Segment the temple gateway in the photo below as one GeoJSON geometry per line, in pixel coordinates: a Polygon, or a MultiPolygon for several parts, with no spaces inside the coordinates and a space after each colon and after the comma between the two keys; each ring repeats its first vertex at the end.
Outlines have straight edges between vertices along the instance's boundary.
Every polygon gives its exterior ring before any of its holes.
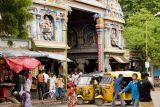
{"type": "MultiPolygon", "coordinates": [[[[117,0],[33,0],[33,6],[29,10],[34,16],[34,21],[28,22],[27,27],[33,42],[35,46],[35,50],[42,51],[46,51],[59,54],[64,56],[68,55],[66,56],[73,61],[68,62],[68,69],[71,71],[80,70],[87,73],[95,71],[101,71],[110,70],[115,71],[120,70],[124,70],[128,69],[129,65],[128,57],[126,53],[123,35],[123,29],[124,31],[123,25],[125,22],[123,17],[123,13],[120,5],[117,0]],[[65,51],[67,47],[68,51],[65,51]]],[[[63,66],[65,67],[65,63],[63,66]]]]}

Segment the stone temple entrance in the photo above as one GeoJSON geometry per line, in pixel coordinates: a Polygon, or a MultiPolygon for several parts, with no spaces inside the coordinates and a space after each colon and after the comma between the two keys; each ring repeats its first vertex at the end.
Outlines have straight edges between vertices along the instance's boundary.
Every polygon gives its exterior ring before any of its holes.
{"type": "Polygon", "coordinates": [[[73,70],[72,71],[76,69],[82,70],[82,71],[87,73],[95,71],[99,70],[98,69],[98,56],[97,41],[98,35],[97,37],[96,26],[96,21],[94,18],[94,13],[90,13],[88,12],[75,9],[74,8],[70,14],[69,12],[68,19],[68,31],[67,38],[70,49],[68,52],[68,57],[74,62],[68,63],[68,66],[69,70],[73,70]]]}

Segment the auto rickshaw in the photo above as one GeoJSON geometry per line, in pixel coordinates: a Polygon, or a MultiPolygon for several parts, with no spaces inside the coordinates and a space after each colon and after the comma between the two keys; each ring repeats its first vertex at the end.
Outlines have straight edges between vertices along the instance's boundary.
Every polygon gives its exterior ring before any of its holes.
{"type": "Polygon", "coordinates": [[[85,102],[94,102],[94,99],[95,95],[94,97],[95,91],[95,89],[98,85],[98,81],[100,81],[101,75],[97,74],[99,75],[95,74],[85,74],[87,75],[82,75],[79,79],[78,83],[76,87],[77,100],[77,104],[80,105],[84,103],[85,102]]]}
{"type": "MultiPolygon", "coordinates": [[[[125,83],[124,85],[124,89],[127,86],[130,81],[132,81],[132,74],[134,73],[138,74],[138,78],[140,81],[141,77],[140,72],[128,71],[116,71],[114,72],[109,72],[105,73],[103,78],[102,78],[98,88],[95,90],[97,90],[95,96],[95,104],[99,106],[105,103],[106,102],[111,102],[114,96],[114,79],[118,77],[119,74],[122,74],[123,76],[123,82],[125,83]]],[[[122,96],[126,103],[129,104],[131,103],[131,93],[129,92],[125,92],[127,93],[123,93],[122,96]]]]}

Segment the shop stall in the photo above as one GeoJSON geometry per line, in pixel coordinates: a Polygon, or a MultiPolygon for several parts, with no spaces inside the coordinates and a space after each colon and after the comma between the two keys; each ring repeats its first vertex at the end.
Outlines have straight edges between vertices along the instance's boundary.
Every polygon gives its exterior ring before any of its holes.
{"type": "MultiPolygon", "coordinates": [[[[39,68],[42,64],[45,67],[46,71],[50,71],[57,75],[59,74],[64,75],[65,75],[65,71],[64,70],[66,58],[65,55],[61,54],[51,53],[53,52],[36,51],[24,50],[4,49],[0,49],[0,59],[1,57],[0,64],[0,97],[2,97],[2,98],[11,96],[11,94],[10,92],[12,91],[13,87],[16,87],[15,77],[19,77],[17,76],[22,73],[25,70],[30,71],[33,78],[32,79],[32,84],[31,93],[33,89],[35,92],[36,90],[36,79],[34,78],[38,73],[39,68]],[[4,77],[7,78],[11,78],[5,80],[4,77]],[[5,75],[7,76],[4,76],[5,75]]],[[[70,62],[71,60],[67,58],[67,61],[70,62]]]]}
{"type": "Polygon", "coordinates": [[[4,98],[9,97],[12,95],[10,93],[13,88],[15,84],[13,82],[12,84],[13,75],[10,69],[8,69],[5,65],[5,63],[2,57],[0,59],[0,98],[4,98]]]}
{"type": "Polygon", "coordinates": [[[24,70],[28,70],[28,71],[32,70],[37,67],[41,66],[41,65],[40,61],[34,58],[30,57],[24,57],[20,56],[22,57],[1,57],[0,60],[0,98],[7,98],[11,96],[11,93],[14,88],[15,84],[16,75],[19,75],[20,72],[24,70]]]}

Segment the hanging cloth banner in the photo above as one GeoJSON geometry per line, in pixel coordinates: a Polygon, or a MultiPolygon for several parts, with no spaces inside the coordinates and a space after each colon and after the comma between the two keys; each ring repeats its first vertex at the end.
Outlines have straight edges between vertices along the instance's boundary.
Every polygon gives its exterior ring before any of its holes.
{"type": "Polygon", "coordinates": [[[37,67],[41,66],[41,62],[38,60],[34,58],[30,57],[10,57],[8,58],[4,58],[6,62],[9,66],[11,70],[16,71],[14,72],[18,73],[22,70],[24,69],[25,70],[32,70],[36,68],[37,67]]]}

